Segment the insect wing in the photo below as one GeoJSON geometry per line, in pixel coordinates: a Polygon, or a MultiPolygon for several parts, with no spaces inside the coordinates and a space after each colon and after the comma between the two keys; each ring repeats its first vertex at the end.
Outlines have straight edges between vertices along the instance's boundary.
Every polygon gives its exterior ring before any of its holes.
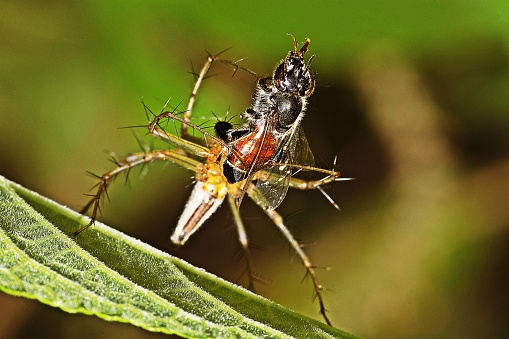
{"type": "Polygon", "coordinates": [[[270,210],[276,209],[285,197],[287,193],[292,170],[289,166],[282,164],[280,165],[272,165],[263,170],[258,173],[259,176],[255,186],[265,198],[267,204],[264,207],[270,210]]]}
{"type": "Polygon", "coordinates": [[[299,126],[299,130],[296,136],[294,137],[295,141],[293,146],[293,150],[289,150],[290,160],[289,164],[294,164],[306,166],[310,167],[314,167],[315,163],[313,155],[310,148],[302,126],[299,126]]]}
{"type": "Polygon", "coordinates": [[[309,146],[303,130],[300,125],[296,132],[287,134],[279,144],[276,152],[272,159],[273,164],[265,167],[259,175],[256,185],[257,188],[265,198],[267,202],[266,208],[271,209],[275,209],[283,200],[287,193],[290,179],[295,170],[291,165],[294,164],[306,166],[314,166],[314,158],[309,146]]]}

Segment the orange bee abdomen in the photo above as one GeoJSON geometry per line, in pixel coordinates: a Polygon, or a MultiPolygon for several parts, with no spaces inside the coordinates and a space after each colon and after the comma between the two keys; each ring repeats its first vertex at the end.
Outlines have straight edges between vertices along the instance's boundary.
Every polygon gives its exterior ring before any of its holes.
{"type": "Polygon", "coordinates": [[[234,143],[233,148],[236,150],[238,154],[231,154],[228,160],[235,167],[245,171],[249,169],[253,170],[257,170],[264,166],[271,158],[274,155],[277,145],[276,139],[271,135],[267,134],[260,136],[261,133],[253,133],[239,139],[234,143]]]}

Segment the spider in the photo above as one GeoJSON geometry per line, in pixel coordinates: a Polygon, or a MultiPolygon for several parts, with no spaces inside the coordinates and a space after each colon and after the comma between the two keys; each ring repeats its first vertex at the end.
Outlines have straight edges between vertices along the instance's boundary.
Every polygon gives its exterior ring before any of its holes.
{"type": "Polygon", "coordinates": [[[198,76],[182,116],[177,112],[163,109],[157,116],[142,102],[147,116],[153,115],[147,127],[151,135],[170,144],[173,149],[151,150],[129,154],[112,170],[98,177],[97,191],[81,212],[85,214],[92,207],[89,223],[76,231],[75,236],[93,225],[97,217],[101,200],[110,182],[122,172],[128,172],[134,167],[160,160],[176,164],[193,172],[196,183],[170,239],[174,245],[184,245],[226,199],[230,207],[240,242],[245,254],[250,289],[254,291],[253,270],[251,265],[248,239],[239,209],[243,197],[246,193],[268,216],[290,244],[303,263],[307,273],[311,278],[322,316],[327,324],[331,324],[327,316],[322,293],[323,288],[316,276],[315,267],[300,245],[285,225],[282,217],[275,209],[285,197],[288,187],[304,190],[318,189],[337,207],[330,197],[326,195],[321,186],[335,181],[344,180],[337,171],[313,167],[313,158],[300,124],[305,112],[306,99],[314,90],[314,80],[309,68],[311,57],[306,65],[303,60],[309,44],[308,38],[299,51],[296,39],[292,35],[294,48],[276,68],[272,76],[258,79],[253,104],[240,116],[248,121],[241,128],[233,128],[229,122],[219,120],[215,125],[216,136],[191,122],[191,116],[198,91],[212,64],[218,61],[253,74],[255,73],[235,62],[219,58],[219,54],[209,55],[198,76]],[[312,171],[324,174],[322,179],[309,181],[297,178],[292,175],[298,171],[312,171]],[[163,121],[181,123],[181,136],[169,133],[161,127],[163,121]],[[189,135],[188,128],[202,132],[203,139],[189,135]]]}

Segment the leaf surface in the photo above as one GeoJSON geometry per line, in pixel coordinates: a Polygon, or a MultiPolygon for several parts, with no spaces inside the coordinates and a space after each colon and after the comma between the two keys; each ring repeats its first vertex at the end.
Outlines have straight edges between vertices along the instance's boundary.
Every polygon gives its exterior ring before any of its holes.
{"type": "Polygon", "coordinates": [[[85,217],[0,176],[0,289],[7,293],[34,299],[71,313],[93,314],[109,321],[127,322],[151,331],[172,333],[191,338],[248,338],[252,337],[279,338],[295,337],[302,338],[354,338],[354,336],[294,312],[156,249],[98,222],[92,227],[78,236],[73,236],[73,232],[89,220],[85,217]]]}

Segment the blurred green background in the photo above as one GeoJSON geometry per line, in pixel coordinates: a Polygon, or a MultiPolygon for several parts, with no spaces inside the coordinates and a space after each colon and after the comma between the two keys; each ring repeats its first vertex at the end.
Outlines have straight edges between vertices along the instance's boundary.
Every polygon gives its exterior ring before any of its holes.
{"type": "MultiPolygon", "coordinates": [[[[331,322],[342,329],[370,338],[400,337],[411,338],[507,337],[509,333],[509,211],[506,200],[509,194],[509,5],[507,1],[385,1],[257,2],[93,1],[0,1],[0,174],[78,211],[95,180],[84,174],[86,169],[99,174],[112,168],[104,149],[121,155],[140,150],[131,132],[120,127],[147,123],[140,101],[141,97],[156,112],[170,96],[174,105],[188,98],[194,79],[186,72],[201,67],[208,51],[214,53],[232,46],[223,56],[232,60],[245,59],[242,64],[262,75],[269,74],[292,46],[287,33],[294,34],[300,43],[309,36],[317,87],[303,125],[318,165],[329,169],[336,154],[341,173],[357,180],[328,186],[327,191],[343,209],[339,213],[317,192],[290,192],[279,209],[295,236],[303,242],[316,244],[306,248],[315,265],[331,267],[332,271],[318,270],[319,278],[326,287],[325,298],[331,322]]],[[[228,209],[224,206],[183,249],[170,249],[168,238],[190,192],[191,173],[173,166],[157,165],[142,179],[135,170],[127,187],[122,179],[112,186],[100,220],[129,234],[232,281],[245,283],[244,266],[228,209]]],[[[307,315],[319,319],[317,302],[313,302],[311,282],[302,279],[304,270],[283,239],[259,209],[246,199],[241,208],[254,248],[252,254],[256,270],[269,284],[257,286],[260,294],[307,315]]],[[[68,314],[31,300],[0,294],[0,336],[6,338],[50,337],[55,338],[163,337],[125,324],[108,323],[94,317],[68,314]]],[[[212,115],[238,114],[250,104],[254,78],[240,72],[232,79],[230,69],[220,64],[210,72],[216,76],[206,81],[194,114],[197,124],[212,119],[212,115]]],[[[142,129],[135,131],[148,144],[152,143],[142,129]]]]}

